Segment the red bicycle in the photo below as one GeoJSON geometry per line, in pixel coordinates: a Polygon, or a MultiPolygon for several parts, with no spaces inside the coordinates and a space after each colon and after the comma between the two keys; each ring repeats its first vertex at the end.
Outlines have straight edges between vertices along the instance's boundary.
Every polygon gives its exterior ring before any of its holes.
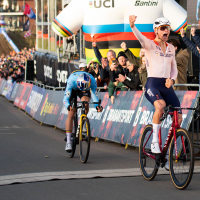
{"type": "MultiPolygon", "coordinates": [[[[170,174],[172,181],[176,188],[181,189],[185,189],[189,184],[191,180],[193,175],[194,163],[194,153],[193,144],[191,140],[187,130],[180,127],[178,123],[178,110],[183,109],[195,110],[199,112],[199,110],[192,108],[185,108],[173,107],[170,105],[164,109],[163,117],[159,120],[162,121],[166,118],[168,114],[174,115],[174,119],[165,142],[165,143],[162,149],[161,128],[159,131],[159,143],[161,151],[161,154],[155,156],[151,151],[151,143],[153,135],[152,133],[153,131],[152,125],[148,125],[144,128],[141,139],[139,149],[139,161],[141,172],[143,176],[146,180],[153,180],[157,173],[160,166],[164,167],[167,160],[165,157],[168,149],[170,145],[168,161],[169,163],[169,168],[170,174]],[[169,112],[172,108],[173,112],[169,112]]],[[[199,119],[199,113],[197,117],[199,119]]]]}

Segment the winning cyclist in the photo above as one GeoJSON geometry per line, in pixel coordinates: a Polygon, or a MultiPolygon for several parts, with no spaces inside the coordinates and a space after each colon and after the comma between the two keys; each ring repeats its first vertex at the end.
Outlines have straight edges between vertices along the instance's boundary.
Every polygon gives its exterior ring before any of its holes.
{"type": "MultiPolygon", "coordinates": [[[[81,100],[81,101],[85,101],[89,102],[91,95],[94,102],[98,102],[98,98],[96,95],[97,84],[96,81],[92,75],[81,70],[84,70],[82,63],[81,65],[80,63],[79,68],[83,68],[79,71],[76,71],[72,73],[69,77],[67,81],[67,86],[65,90],[63,102],[65,106],[68,110],[68,115],[67,119],[65,123],[66,132],[67,140],[65,150],[69,152],[72,150],[72,146],[71,137],[73,125],[73,121],[76,109],[76,108],[71,109],[73,108],[70,104],[74,97],[77,101],[77,97],[78,95],[81,100]]],[[[97,111],[97,112],[101,112],[103,109],[101,105],[99,108],[98,104],[95,104],[97,111]]],[[[86,111],[86,115],[88,113],[89,109],[89,107],[87,103],[85,106],[86,111]]]]}
{"type": "MultiPolygon", "coordinates": [[[[150,40],[143,36],[135,26],[136,16],[132,14],[129,18],[130,25],[134,34],[137,38],[145,50],[146,63],[147,67],[148,77],[147,82],[145,86],[145,96],[152,104],[155,108],[155,112],[153,116],[153,138],[151,148],[152,153],[158,154],[161,153],[159,146],[159,139],[158,135],[161,124],[160,118],[162,117],[163,109],[165,106],[170,104],[174,107],[180,107],[180,103],[172,87],[174,83],[178,73],[177,66],[175,59],[175,49],[172,45],[167,43],[168,38],[170,33],[170,22],[166,18],[162,17],[157,19],[154,23],[153,27],[156,37],[154,40],[150,40]]],[[[179,125],[182,120],[182,115],[180,110],[179,113],[179,125]]],[[[165,167],[168,168],[168,166],[165,167]]]]}

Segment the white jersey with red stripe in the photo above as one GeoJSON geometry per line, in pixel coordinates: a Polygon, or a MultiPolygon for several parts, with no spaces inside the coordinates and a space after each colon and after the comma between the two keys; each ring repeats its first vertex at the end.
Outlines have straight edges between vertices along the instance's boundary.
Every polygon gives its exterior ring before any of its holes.
{"type": "Polygon", "coordinates": [[[168,43],[166,43],[167,49],[166,47],[166,52],[164,53],[158,43],[154,40],[150,40],[140,33],[140,32],[135,25],[133,29],[132,27],[132,30],[134,34],[141,44],[142,46],[145,50],[146,63],[148,75],[148,77],[165,78],[169,78],[174,80],[176,79],[178,74],[177,65],[175,58],[175,50],[174,46],[168,43]]]}

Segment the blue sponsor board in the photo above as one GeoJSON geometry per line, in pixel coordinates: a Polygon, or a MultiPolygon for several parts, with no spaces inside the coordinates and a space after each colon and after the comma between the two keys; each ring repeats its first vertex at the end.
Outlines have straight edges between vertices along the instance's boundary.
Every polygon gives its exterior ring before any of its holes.
{"type": "Polygon", "coordinates": [[[0,90],[0,91],[1,96],[3,92],[7,82],[4,78],[1,83],[0,90]]]}
{"type": "MultiPolygon", "coordinates": [[[[129,137],[127,143],[132,144],[138,146],[140,142],[140,140],[144,127],[148,124],[152,124],[153,115],[155,110],[152,104],[143,96],[143,97],[138,108],[136,116],[134,120],[133,126],[129,131],[129,137]]],[[[176,94],[181,104],[181,107],[187,107],[192,108],[197,106],[197,104],[198,98],[197,100],[198,92],[196,91],[175,91],[176,94]]],[[[162,140],[162,145],[163,143],[163,146],[167,136],[172,123],[171,117],[169,114],[166,119],[162,122],[161,126],[162,140]]],[[[191,110],[182,110],[182,116],[183,120],[181,126],[182,128],[189,129],[189,128],[192,118],[193,111],[191,110]]]]}
{"type": "Polygon", "coordinates": [[[13,82],[9,83],[8,82],[7,91],[7,92],[5,96],[8,100],[10,99],[12,92],[13,89],[17,83],[16,82],[12,83],[13,82]]]}
{"type": "Polygon", "coordinates": [[[44,88],[40,88],[40,87],[34,85],[33,87],[30,95],[26,106],[25,111],[33,117],[34,117],[39,108],[44,97],[44,95],[46,91],[44,88]]]}
{"type": "Polygon", "coordinates": [[[14,101],[17,94],[18,90],[20,86],[20,84],[19,83],[15,83],[15,86],[14,84],[13,89],[9,100],[12,101],[14,101]]]}
{"type": "MultiPolygon", "coordinates": [[[[144,128],[147,124],[151,124],[152,122],[154,111],[155,111],[153,106],[145,97],[142,91],[130,91],[126,92],[117,92],[114,104],[111,104],[108,93],[98,93],[98,97],[102,100],[102,105],[104,109],[102,113],[97,113],[95,108],[91,105],[88,115],[87,115],[90,120],[90,124],[91,132],[92,137],[96,137],[120,143],[125,144],[127,143],[134,146],[139,146],[141,136],[144,128]]],[[[175,91],[178,97],[182,107],[196,107],[198,99],[197,100],[198,92],[196,91],[175,91]]],[[[62,129],[65,129],[65,120],[66,122],[68,112],[64,105],[58,118],[56,126],[62,129]]],[[[183,110],[183,121],[181,127],[188,129],[191,122],[192,118],[193,111],[189,110],[183,110]]],[[[170,127],[172,122],[169,115],[162,123],[162,137],[163,143],[167,136],[170,127]]],[[[80,112],[78,114],[80,117],[80,112]]]]}

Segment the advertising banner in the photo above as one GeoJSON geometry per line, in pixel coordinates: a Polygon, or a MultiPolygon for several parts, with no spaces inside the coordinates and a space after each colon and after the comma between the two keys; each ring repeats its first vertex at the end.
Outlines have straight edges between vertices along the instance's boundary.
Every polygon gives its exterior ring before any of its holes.
{"type": "Polygon", "coordinates": [[[15,98],[14,103],[15,106],[19,107],[20,99],[22,95],[26,89],[26,83],[22,82],[22,84],[21,82],[15,98]]]}
{"type": "Polygon", "coordinates": [[[13,86],[12,79],[8,79],[6,82],[6,84],[2,93],[2,95],[6,97],[8,99],[7,97],[10,97],[11,91],[12,93],[13,86]]]}
{"type": "Polygon", "coordinates": [[[39,107],[42,102],[44,95],[46,91],[44,88],[41,88],[37,86],[33,85],[32,90],[30,95],[26,106],[25,111],[33,117],[35,117],[36,112],[38,111],[39,107]]]}
{"type": "Polygon", "coordinates": [[[9,80],[6,80],[6,84],[3,90],[2,95],[5,96],[6,96],[8,89],[8,85],[11,84],[12,84],[12,80],[11,79],[7,79],[9,80]]]}
{"type": "MultiPolygon", "coordinates": [[[[127,143],[137,145],[139,145],[140,138],[144,128],[147,124],[151,124],[152,122],[154,112],[154,108],[148,100],[144,96],[138,109],[137,112],[133,125],[132,129],[130,129],[130,134],[127,143]]],[[[197,96],[198,92],[196,91],[175,91],[176,94],[181,104],[181,107],[196,107],[197,101],[197,96]]],[[[169,129],[171,126],[172,121],[170,116],[169,116],[164,120],[161,125],[161,128],[163,144],[168,134],[169,129]]],[[[192,111],[190,110],[182,110],[182,115],[183,121],[180,127],[188,129],[192,119],[192,111]]]]}
{"type": "Polygon", "coordinates": [[[62,63],[57,61],[57,57],[54,56],[49,54],[45,54],[40,52],[35,52],[34,55],[34,61],[36,69],[36,77],[38,81],[41,81],[46,84],[52,86],[56,87],[61,86],[65,86],[66,84],[67,79],[72,72],[78,69],[78,65],[69,63],[62,63]]]}
{"type": "Polygon", "coordinates": [[[0,78],[0,88],[3,80],[3,79],[4,78],[0,78]]]}
{"type": "Polygon", "coordinates": [[[18,90],[20,86],[20,84],[19,83],[15,83],[13,87],[13,89],[9,100],[12,101],[14,101],[17,94],[18,90]]]}
{"type": "Polygon", "coordinates": [[[64,91],[54,91],[54,96],[51,102],[46,106],[45,104],[45,107],[43,111],[43,115],[45,115],[46,116],[44,121],[43,122],[43,123],[52,125],[56,125],[57,119],[58,121],[59,116],[63,103],[63,101],[64,91]]]}
{"type": "Polygon", "coordinates": [[[13,89],[16,83],[17,82],[12,83],[12,81],[9,85],[8,83],[8,87],[7,92],[5,96],[8,100],[10,99],[13,89]]]}
{"type": "MultiPolygon", "coordinates": [[[[146,99],[142,91],[131,91],[129,92],[117,92],[117,96],[114,104],[111,104],[110,100],[107,93],[98,93],[99,99],[102,99],[102,105],[104,109],[102,113],[97,113],[95,108],[90,107],[90,110],[88,114],[88,118],[90,119],[91,133],[92,137],[96,137],[113,141],[124,144],[128,143],[129,145],[139,146],[140,137],[144,128],[147,124],[151,124],[154,112],[154,108],[150,102],[146,99]]],[[[197,103],[197,99],[198,91],[175,91],[181,103],[181,107],[196,107],[197,103]]],[[[180,127],[188,129],[192,119],[192,111],[188,110],[183,110],[183,121],[180,127]]],[[[57,121],[56,126],[62,129],[65,129],[65,122],[67,118],[67,109],[63,106],[59,117],[57,121]]],[[[172,122],[169,115],[162,123],[162,135],[163,143],[167,136],[170,127],[172,122]]],[[[79,114],[80,117],[80,111],[79,114]]]]}
{"type": "Polygon", "coordinates": [[[27,102],[29,98],[33,85],[28,83],[26,83],[25,87],[25,91],[24,89],[20,98],[20,100],[19,107],[24,110],[25,110],[27,102]]]}
{"type": "MultiPolygon", "coordinates": [[[[117,92],[117,96],[114,103],[112,105],[107,92],[102,92],[98,93],[98,98],[102,100],[103,112],[101,113],[97,113],[96,108],[92,105],[90,105],[90,109],[88,115],[87,115],[90,120],[91,136],[102,138],[122,143],[126,143],[129,136],[130,135],[125,132],[131,129],[136,113],[138,107],[140,103],[140,99],[142,98],[142,91],[132,91],[128,92],[117,92]]],[[[62,129],[65,129],[65,120],[66,122],[68,112],[66,107],[64,105],[57,121],[56,126],[62,129]]],[[[80,110],[78,115],[80,118],[80,110]]]]}
{"type": "Polygon", "coordinates": [[[38,109],[35,113],[34,118],[35,119],[38,121],[43,123],[46,117],[47,112],[48,114],[49,109],[51,106],[52,101],[55,93],[55,91],[50,90],[46,90],[43,97],[38,109]]]}
{"type": "Polygon", "coordinates": [[[0,90],[0,91],[1,96],[3,92],[7,82],[4,78],[1,83],[0,90]]]}

